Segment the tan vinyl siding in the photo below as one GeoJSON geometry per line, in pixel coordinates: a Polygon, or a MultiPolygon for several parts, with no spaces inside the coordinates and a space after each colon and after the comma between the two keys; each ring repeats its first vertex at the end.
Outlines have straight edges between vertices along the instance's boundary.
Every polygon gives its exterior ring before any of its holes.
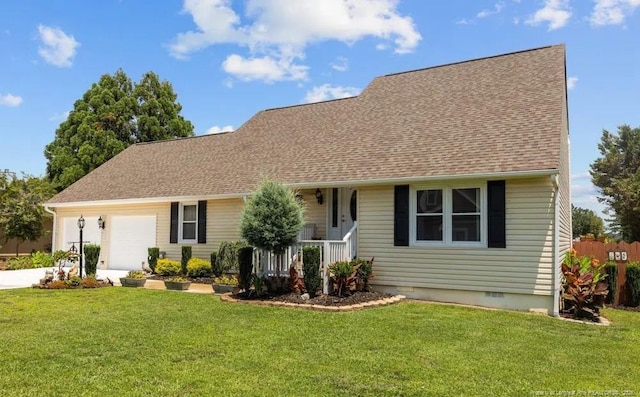
{"type": "Polygon", "coordinates": [[[61,218],[68,217],[78,218],[82,213],[85,217],[96,216],[102,216],[106,221],[106,230],[101,233],[101,258],[108,267],[109,228],[111,216],[130,215],[156,215],[156,244],[161,251],[165,251],[168,258],[175,259],[181,259],[181,250],[183,245],[192,245],[192,256],[205,259],[209,258],[211,252],[217,249],[222,240],[240,240],[239,227],[239,221],[243,203],[242,199],[224,199],[207,201],[207,244],[169,244],[170,222],[170,203],[112,205],[99,207],[78,207],[57,209],[58,219],[56,236],[57,241],[56,246],[60,247],[62,243],[64,223],[61,218]]]}
{"type": "MultiPolygon", "coordinates": [[[[413,287],[544,295],[551,295],[553,286],[553,188],[549,178],[508,180],[506,184],[506,223],[507,249],[437,247],[397,247],[393,246],[394,210],[394,186],[363,187],[359,188],[359,256],[367,258],[375,257],[375,277],[372,284],[413,287]]],[[[487,181],[478,181],[479,185],[487,181]]]]}
{"type": "Polygon", "coordinates": [[[166,251],[168,257],[172,259],[180,259],[183,244],[192,246],[192,256],[209,260],[211,252],[216,251],[219,245],[222,241],[233,241],[240,240],[239,223],[241,212],[244,204],[242,199],[223,199],[221,200],[209,200],[207,203],[207,244],[198,244],[194,243],[184,244],[180,243],[174,244],[169,244],[170,222],[170,203],[165,203],[166,224],[163,222],[162,226],[158,228],[158,245],[161,251],[166,251]]]}

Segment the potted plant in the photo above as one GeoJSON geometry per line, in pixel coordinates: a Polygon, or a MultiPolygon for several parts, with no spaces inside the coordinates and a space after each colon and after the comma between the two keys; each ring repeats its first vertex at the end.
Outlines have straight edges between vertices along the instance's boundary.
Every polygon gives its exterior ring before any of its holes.
{"type": "Polygon", "coordinates": [[[121,277],[120,280],[121,285],[125,287],[143,287],[146,282],[145,274],[141,271],[129,271],[125,277],[121,277]]]}
{"type": "Polygon", "coordinates": [[[224,293],[233,292],[234,289],[237,288],[238,282],[236,276],[226,275],[221,275],[223,276],[213,278],[212,287],[215,293],[220,293],[220,294],[224,293]]]}
{"type": "Polygon", "coordinates": [[[191,284],[191,281],[181,277],[172,277],[170,278],[165,280],[164,283],[167,290],[175,290],[179,291],[188,290],[191,284]]]}

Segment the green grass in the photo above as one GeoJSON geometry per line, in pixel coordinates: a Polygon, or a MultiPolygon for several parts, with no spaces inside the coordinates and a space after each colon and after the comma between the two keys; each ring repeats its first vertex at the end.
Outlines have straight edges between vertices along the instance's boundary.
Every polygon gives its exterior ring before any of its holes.
{"type": "Polygon", "coordinates": [[[108,288],[97,290],[54,291],[34,290],[0,291],[0,388],[2,396],[25,395],[134,395],[167,396],[201,395],[208,396],[404,396],[541,395],[534,392],[587,391],[631,391],[640,395],[640,313],[605,311],[614,325],[606,327],[569,323],[539,315],[420,303],[408,303],[349,313],[325,313],[224,303],[214,296],[136,289],[108,288]]]}

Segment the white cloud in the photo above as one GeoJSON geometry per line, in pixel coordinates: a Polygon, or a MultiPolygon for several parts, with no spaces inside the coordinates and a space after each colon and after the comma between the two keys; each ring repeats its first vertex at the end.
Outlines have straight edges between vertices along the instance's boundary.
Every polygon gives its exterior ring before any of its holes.
{"type": "Polygon", "coordinates": [[[476,17],[481,19],[501,12],[505,5],[504,2],[500,1],[495,4],[493,9],[485,9],[479,12],[476,17]]]}
{"type": "Polygon", "coordinates": [[[640,0],[595,0],[595,5],[589,19],[591,24],[595,26],[623,24],[627,16],[631,15],[636,8],[640,6],[640,0]]]}
{"type": "Polygon", "coordinates": [[[7,95],[0,95],[0,106],[15,107],[19,106],[23,101],[22,97],[13,95],[10,93],[5,94],[7,95]]]}
{"type": "Polygon", "coordinates": [[[473,23],[473,21],[471,21],[465,18],[464,18],[457,20],[455,23],[458,25],[467,25],[473,23]]]}
{"type": "Polygon", "coordinates": [[[525,23],[532,25],[537,25],[541,23],[548,23],[548,30],[550,31],[565,27],[571,17],[572,13],[569,6],[569,0],[545,0],[544,7],[536,11],[534,15],[529,18],[525,23]]]}
{"type": "Polygon", "coordinates": [[[345,57],[340,56],[336,58],[336,59],[330,66],[335,70],[342,72],[347,71],[348,69],[348,59],[345,57]]]}
{"type": "Polygon", "coordinates": [[[567,78],[567,89],[570,90],[574,88],[579,80],[578,77],[573,76],[567,78]]]}
{"type": "Polygon", "coordinates": [[[216,134],[224,132],[230,132],[234,130],[232,126],[230,125],[226,125],[228,126],[219,127],[221,126],[213,126],[207,130],[206,134],[216,134]]]}
{"type": "Polygon", "coordinates": [[[228,0],[184,0],[183,12],[191,15],[196,26],[195,30],[178,34],[168,46],[171,55],[177,58],[186,58],[192,53],[217,44],[234,44],[248,48],[249,56],[230,55],[225,62],[237,67],[243,72],[239,77],[245,80],[251,80],[269,78],[271,82],[280,79],[305,79],[307,66],[295,64],[297,60],[303,59],[305,48],[314,43],[333,40],[346,43],[350,45],[366,37],[374,37],[385,43],[393,42],[395,53],[406,53],[414,51],[421,38],[411,18],[400,14],[397,10],[398,0],[333,0],[311,1],[271,0],[247,0],[243,2],[228,0]],[[232,7],[233,3],[244,7],[243,19],[232,7]],[[278,69],[279,72],[264,72],[265,68],[278,69]],[[254,76],[250,73],[254,68],[258,71],[254,76]]]}
{"type": "Polygon", "coordinates": [[[359,95],[361,91],[360,89],[353,87],[333,86],[329,84],[325,84],[320,86],[316,86],[310,89],[305,95],[304,102],[308,103],[317,102],[323,101],[331,99],[337,99],[351,97],[359,95]]]}
{"type": "Polygon", "coordinates": [[[73,36],[67,34],[59,28],[40,25],[38,27],[39,37],[42,43],[38,51],[39,55],[47,62],[58,67],[70,67],[72,64],[72,58],[76,55],[76,51],[80,44],[73,36]]]}

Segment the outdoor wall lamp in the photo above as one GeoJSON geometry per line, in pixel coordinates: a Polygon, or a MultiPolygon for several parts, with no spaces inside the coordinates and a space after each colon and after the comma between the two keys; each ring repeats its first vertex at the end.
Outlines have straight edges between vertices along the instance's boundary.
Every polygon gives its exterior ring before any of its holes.
{"type": "Polygon", "coordinates": [[[315,196],[319,205],[322,205],[323,203],[323,196],[322,191],[318,188],[315,193],[315,196]]]}
{"type": "Polygon", "coordinates": [[[99,229],[105,229],[105,227],[106,223],[104,219],[100,216],[98,220],[98,225],[99,229]]]}

